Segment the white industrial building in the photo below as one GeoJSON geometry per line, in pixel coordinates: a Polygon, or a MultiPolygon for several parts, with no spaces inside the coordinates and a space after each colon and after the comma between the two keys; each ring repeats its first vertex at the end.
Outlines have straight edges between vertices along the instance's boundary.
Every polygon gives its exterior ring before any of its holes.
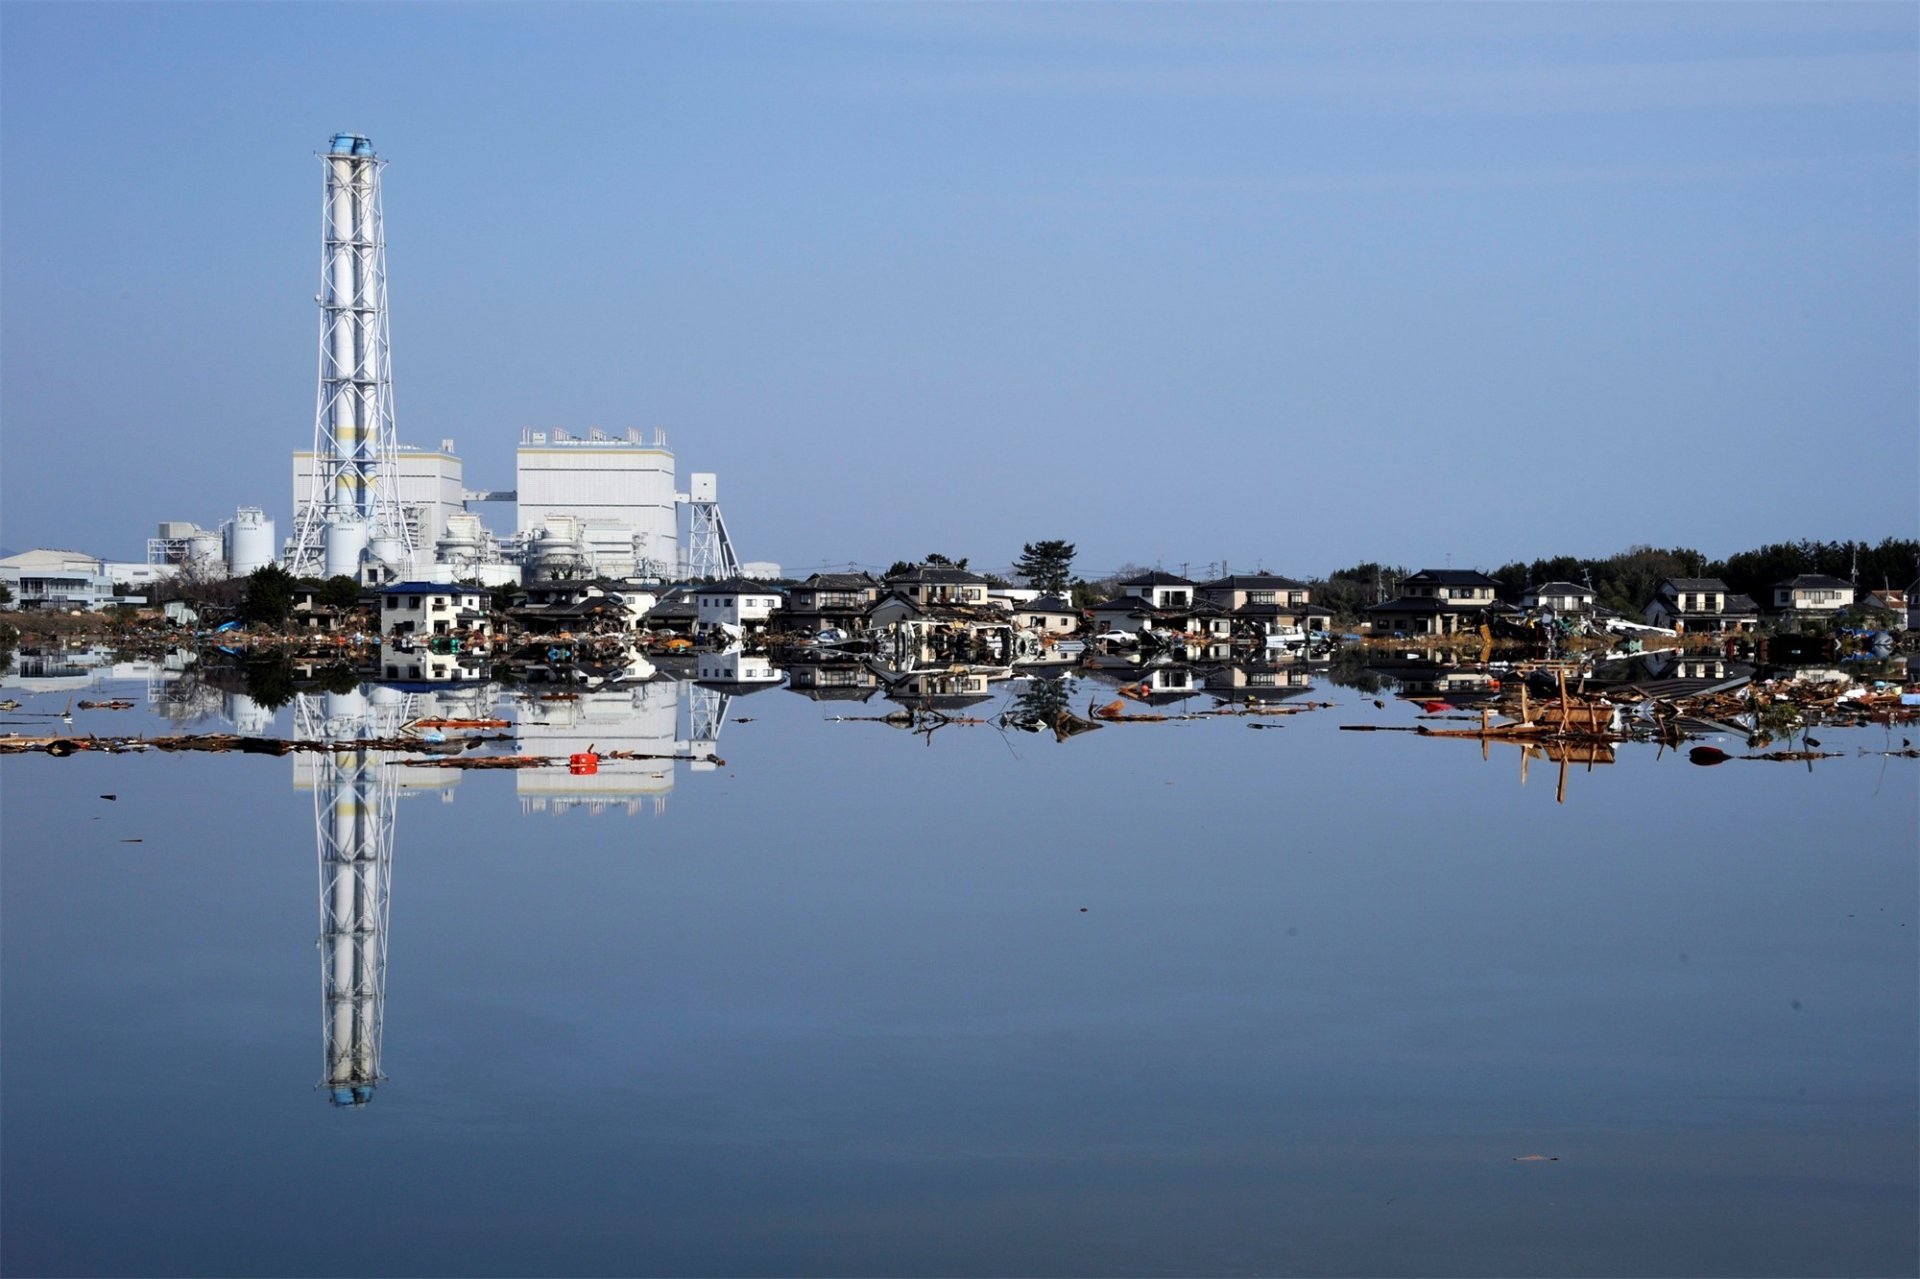
{"type": "Polygon", "coordinates": [[[674,456],[657,430],[647,442],[633,429],[618,439],[596,429],[581,437],[558,429],[525,432],[516,457],[517,533],[531,541],[551,525],[557,528],[572,522],[597,575],[614,578],[667,576],[677,570],[679,555],[674,456]]]}
{"type": "Polygon", "coordinates": [[[13,609],[96,610],[118,604],[144,604],[144,595],[115,596],[115,586],[139,587],[149,585],[178,571],[175,566],[106,561],[88,553],[52,548],[39,548],[0,559],[0,579],[14,595],[13,609]]]}
{"type": "MultiPolygon", "coordinates": [[[[383,481],[390,478],[420,566],[430,562],[434,549],[446,531],[449,519],[464,512],[463,462],[454,452],[454,440],[443,438],[437,451],[401,444],[383,469],[383,481]]],[[[311,449],[293,453],[294,528],[300,528],[315,489],[316,455],[311,449]]]]}

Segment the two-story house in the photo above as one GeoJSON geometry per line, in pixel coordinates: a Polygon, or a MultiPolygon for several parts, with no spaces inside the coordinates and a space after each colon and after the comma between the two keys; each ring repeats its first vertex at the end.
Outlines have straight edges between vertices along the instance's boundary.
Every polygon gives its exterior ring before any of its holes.
{"type": "Polygon", "coordinates": [[[1096,633],[1117,632],[1135,634],[1146,629],[1180,632],[1199,631],[1224,638],[1231,628],[1221,608],[1201,599],[1196,582],[1158,569],[1116,583],[1121,594],[1095,604],[1090,608],[1096,633]]]}
{"type": "Polygon", "coordinates": [[[1260,573],[1224,576],[1198,586],[1201,602],[1218,607],[1232,631],[1245,635],[1297,635],[1330,629],[1332,612],[1311,602],[1311,590],[1306,583],[1278,575],[1260,573]]]}
{"type": "Polygon", "coordinates": [[[1774,583],[1771,589],[1773,611],[1787,618],[1837,615],[1853,608],[1856,592],[1853,584],[1831,576],[1816,574],[1803,574],[1774,583]]]}
{"type": "Polygon", "coordinates": [[[479,588],[454,584],[411,581],[390,584],[380,590],[380,634],[404,641],[410,637],[446,636],[461,632],[475,637],[492,634],[489,593],[479,588]]]}
{"type": "Polygon", "coordinates": [[[1654,597],[1644,608],[1643,615],[1649,624],[1686,632],[1752,631],[1757,628],[1759,620],[1758,608],[1749,597],[1731,592],[1724,582],[1717,578],[1669,578],[1659,583],[1654,597]]]}
{"type": "Polygon", "coordinates": [[[783,594],[779,589],[762,582],[739,577],[697,587],[692,593],[697,629],[704,631],[725,625],[742,631],[764,629],[776,610],[781,606],[783,594]]]}
{"type": "Polygon", "coordinates": [[[1475,570],[1425,569],[1402,580],[1398,597],[1366,609],[1375,633],[1401,631],[1411,635],[1453,634],[1480,624],[1488,612],[1496,607],[1499,581],[1475,570]]]}
{"type": "Polygon", "coordinates": [[[882,588],[876,579],[863,573],[817,573],[788,589],[781,609],[774,621],[777,629],[791,633],[813,635],[825,630],[838,629],[850,634],[865,630],[867,612],[878,599],[882,588]]]}
{"type": "Polygon", "coordinates": [[[905,571],[886,576],[883,583],[885,590],[899,593],[919,605],[939,604],[983,606],[987,604],[989,584],[985,577],[955,567],[922,564],[905,571]]]}

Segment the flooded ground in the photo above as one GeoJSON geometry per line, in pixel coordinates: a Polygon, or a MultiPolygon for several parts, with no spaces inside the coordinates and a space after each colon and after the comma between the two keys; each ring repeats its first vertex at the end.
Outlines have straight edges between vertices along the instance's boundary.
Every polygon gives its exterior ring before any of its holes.
{"type": "MultiPolygon", "coordinates": [[[[1920,761],[1888,755],[1912,729],[1820,727],[1821,760],[1691,766],[1684,752],[1635,741],[1586,760],[1523,745],[1341,729],[1437,724],[1396,678],[1355,688],[1310,672],[1283,690],[1299,713],[1113,723],[1066,740],[1000,726],[1023,685],[926,691],[952,722],[885,723],[895,706],[848,685],[718,690],[667,678],[555,700],[498,688],[322,693],[274,711],[154,672],[79,694],[136,701],[128,711],[74,710],[72,732],[351,733],[428,714],[504,717],[522,752],[702,756],[707,762],[603,758],[594,773],[403,768],[382,754],[17,756],[3,760],[3,1265],[8,1274],[697,1274],[1902,1275],[1916,1265],[1920,761]]],[[[1198,685],[1142,690],[1130,712],[1183,715],[1245,691],[1198,685]]],[[[44,685],[7,718],[53,726],[75,694],[44,685]]],[[[1063,696],[1077,714],[1113,698],[1114,684],[1085,678],[1063,696]]]]}

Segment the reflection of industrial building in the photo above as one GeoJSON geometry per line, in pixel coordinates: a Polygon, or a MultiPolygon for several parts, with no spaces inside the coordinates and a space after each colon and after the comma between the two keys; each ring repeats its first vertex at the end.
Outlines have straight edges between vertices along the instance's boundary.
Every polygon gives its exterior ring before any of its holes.
{"type": "Polygon", "coordinates": [[[672,759],[608,759],[605,754],[614,751],[665,757],[685,753],[677,732],[680,708],[679,683],[669,680],[653,680],[635,685],[582,692],[551,700],[530,696],[520,701],[516,715],[520,748],[525,754],[566,757],[593,751],[601,755],[594,774],[576,774],[555,769],[521,770],[514,777],[523,812],[558,812],[580,808],[597,813],[616,807],[635,815],[649,802],[654,812],[662,811],[674,783],[672,759]]]}

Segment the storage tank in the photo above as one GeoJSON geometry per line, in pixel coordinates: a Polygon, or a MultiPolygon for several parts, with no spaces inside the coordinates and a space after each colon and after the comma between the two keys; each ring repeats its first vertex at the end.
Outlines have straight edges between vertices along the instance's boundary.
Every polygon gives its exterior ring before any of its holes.
{"type": "Polygon", "coordinates": [[[357,578],[363,553],[367,547],[367,526],[359,520],[341,519],[327,525],[325,533],[324,575],[328,577],[343,575],[357,578]]]}
{"type": "Polygon", "coordinates": [[[447,517],[444,531],[435,545],[436,560],[441,564],[456,565],[469,565],[480,560],[484,548],[485,536],[479,517],[471,514],[458,514],[447,517]]]}
{"type": "Polygon", "coordinates": [[[186,540],[186,559],[189,564],[202,567],[221,563],[224,558],[223,540],[219,532],[196,528],[186,540]]]}
{"type": "Polygon", "coordinates": [[[276,535],[274,522],[266,517],[261,508],[244,507],[239,509],[228,527],[227,558],[230,574],[236,577],[247,576],[260,568],[275,562],[276,535]]]}

